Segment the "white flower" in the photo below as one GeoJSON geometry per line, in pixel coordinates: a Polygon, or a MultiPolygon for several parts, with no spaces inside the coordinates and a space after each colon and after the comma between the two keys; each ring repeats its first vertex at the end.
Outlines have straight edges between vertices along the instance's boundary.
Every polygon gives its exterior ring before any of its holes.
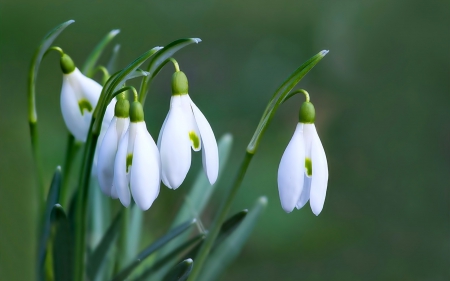
{"type": "Polygon", "coordinates": [[[328,176],[328,169],[326,156],[314,124],[310,124],[298,123],[295,132],[282,157],[278,172],[278,182],[279,194],[282,206],[285,211],[289,213],[296,207],[299,209],[303,207],[309,199],[312,211],[315,215],[319,215],[322,210],[326,195],[328,176]]]}
{"type": "Polygon", "coordinates": [[[191,146],[194,151],[198,151],[202,149],[202,160],[204,170],[210,183],[214,184],[218,175],[218,150],[215,137],[211,127],[205,117],[195,104],[193,103],[188,94],[183,95],[175,95],[171,97],[170,109],[159,134],[158,145],[161,154],[162,172],[162,180],[166,186],[172,189],[177,189],[184,180],[191,165],[191,146]]]}
{"type": "Polygon", "coordinates": [[[134,200],[140,209],[145,210],[149,209],[153,202],[158,196],[160,188],[160,159],[158,150],[154,141],[148,132],[143,117],[142,105],[135,101],[131,107],[130,114],[131,122],[127,131],[120,141],[114,165],[114,174],[113,185],[122,204],[127,208],[130,204],[132,195],[134,200]],[[140,113],[137,118],[133,111],[136,109],[138,103],[140,113]]]}
{"type": "Polygon", "coordinates": [[[160,150],[162,169],[162,180],[166,186],[172,189],[177,189],[183,182],[187,174],[191,164],[191,146],[194,151],[202,150],[202,157],[203,167],[210,184],[214,184],[217,179],[219,166],[217,143],[212,128],[203,114],[193,102],[188,94],[187,78],[183,72],[177,71],[174,75],[172,85],[172,94],[170,105],[170,109],[161,129],[158,139],[158,146],[160,150]]]}
{"type": "Polygon", "coordinates": [[[76,68],[69,73],[63,75],[63,79],[60,102],[63,118],[67,127],[76,140],[84,142],[86,141],[87,135],[93,112],[96,106],[102,90],[102,86],[93,80],[85,76],[76,68]]]}
{"type": "Polygon", "coordinates": [[[117,198],[116,190],[113,186],[114,168],[114,162],[116,158],[117,149],[118,149],[119,142],[125,134],[128,128],[130,122],[129,118],[113,117],[109,127],[104,135],[103,140],[98,148],[98,152],[97,169],[96,168],[99,183],[100,187],[104,194],[113,198],[117,198]]]}

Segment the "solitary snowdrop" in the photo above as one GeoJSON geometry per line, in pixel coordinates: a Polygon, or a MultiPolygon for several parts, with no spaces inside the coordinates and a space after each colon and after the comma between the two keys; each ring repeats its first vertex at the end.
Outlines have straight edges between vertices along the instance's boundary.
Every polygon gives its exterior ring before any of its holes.
{"type": "MultiPolygon", "coordinates": [[[[93,80],[85,76],[76,68],[74,63],[70,57],[66,54],[62,54],[60,61],[61,68],[63,73],[63,79],[60,102],[63,118],[68,129],[75,138],[76,140],[85,142],[86,140],[93,112],[97,104],[102,88],[102,86],[93,80]]],[[[109,110],[107,114],[111,114],[112,110],[109,110]]]]}
{"type": "Polygon", "coordinates": [[[103,139],[99,146],[97,155],[98,157],[96,170],[100,188],[104,194],[113,198],[117,198],[117,194],[116,190],[113,186],[114,170],[114,163],[119,143],[121,139],[125,134],[128,128],[130,122],[129,115],[129,110],[130,106],[128,100],[126,100],[124,94],[115,105],[115,112],[111,122],[104,135],[103,139]]]}
{"type": "Polygon", "coordinates": [[[208,121],[196,105],[192,101],[188,93],[188,81],[185,74],[177,69],[172,78],[172,95],[170,103],[170,108],[162,127],[158,139],[158,146],[160,150],[162,169],[162,180],[166,186],[172,189],[177,189],[183,182],[189,170],[191,163],[191,148],[195,151],[202,151],[202,159],[203,167],[210,184],[214,184],[217,179],[219,166],[217,142],[211,127],[208,121]]]}
{"type": "Polygon", "coordinates": [[[302,91],[306,96],[306,101],[302,104],[299,115],[299,120],[293,136],[284,153],[281,160],[278,172],[278,186],[281,203],[284,210],[289,213],[296,207],[300,209],[309,201],[314,214],[319,215],[322,210],[326,195],[328,176],[328,169],[326,156],[314,124],[315,116],[315,110],[313,105],[309,100],[309,96],[306,91],[302,91]]]}
{"type": "Polygon", "coordinates": [[[130,111],[130,124],[126,133],[120,140],[114,164],[113,188],[117,192],[117,196],[125,207],[129,206],[131,202],[131,195],[139,208],[143,210],[148,210],[159,194],[160,186],[160,158],[157,146],[147,130],[142,105],[137,101],[135,96],[135,101],[131,104],[130,111]]]}

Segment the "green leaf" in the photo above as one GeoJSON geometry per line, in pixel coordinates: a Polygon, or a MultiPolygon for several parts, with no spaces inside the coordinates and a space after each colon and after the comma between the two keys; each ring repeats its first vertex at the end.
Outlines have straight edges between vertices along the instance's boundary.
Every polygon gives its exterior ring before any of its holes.
{"type": "Polygon", "coordinates": [[[61,168],[62,167],[58,166],[55,171],[53,177],[47,197],[46,205],[41,222],[40,236],[39,240],[38,249],[38,267],[39,277],[42,281],[44,277],[43,273],[45,258],[47,252],[47,248],[48,240],[50,235],[51,223],[51,213],[54,206],[58,201],[59,196],[62,183],[62,177],[61,168]]]}
{"type": "Polygon", "coordinates": [[[87,275],[90,280],[95,280],[104,260],[105,260],[108,252],[112,247],[119,233],[120,226],[123,216],[123,208],[116,216],[103,237],[100,243],[88,258],[87,269],[87,275]]]}
{"type": "Polygon", "coordinates": [[[30,70],[28,80],[28,90],[29,112],[29,121],[34,124],[37,120],[37,117],[35,99],[35,85],[39,67],[43,57],[48,48],[52,45],[53,42],[60,34],[65,28],[74,22],[74,20],[70,20],[59,25],[49,32],[43,39],[37,49],[35,53],[30,66],[30,70]]]}
{"type": "Polygon", "coordinates": [[[189,221],[188,221],[177,227],[156,241],[141,252],[136,258],[133,262],[120,272],[111,280],[116,281],[120,281],[125,280],[126,277],[130,275],[133,271],[140,263],[167,243],[171,240],[187,230],[197,221],[194,219],[189,221]]]}
{"type": "Polygon", "coordinates": [[[151,74],[143,80],[140,91],[139,96],[139,101],[144,104],[149,85],[154,77],[158,74],[162,67],[166,64],[168,59],[173,56],[176,52],[185,47],[193,43],[198,43],[202,40],[198,38],[188,38],[186,39],[180,39],[172,42],[167,45],[161,50],[156,54],[149,64],[147,71],[151,74]]]}
{"type": "Polygon", "coordinates": [[[138,253],[141,239],[142,228],[143,222],[143,216],[144,212],[140,209],[135,206],[130,209],[129,216],[127,221],[128,223],[126,227],[127,228],[126,245],[126,252],[124,253],[125,259],[127,263],[131,261],[138,253]]]}
{"type": "Polygon", "coordinates": [[[117,61],[120,49],[120,44],[116,44],[113,49],[111,56],[108,63],[107,63],[106,67],[109,73],[112,73],[116,71],[117,67],[117,61]]]}
{"type": "Polygon", "coordinates": [[[93,76],[94,72],[93,72],[96,64],[99,58],[106,47],[114,38],[116,35],[120,33],[120,30],[116,29],[109,32],[96,46],[90,54],[86,60],[81,70],[86,76],[91,77],[93,76]]]}
{"type": "Polygon", "coordinates": [[[74,235],[69,221],[61,205],[56,204],[52,211],[52,222],[54,226],[55,235],[53,243],[53,263],[55,280],[63,280],[68,281],[73,280],[74,270],[73,266],[74,264],[74,235]]]}
{"type": "Polygon", "coordinates": [[[236,230],[211,252],[200,275],[199,281],[205,281],[216,280],[239,254],[249,237],[261,213],[265,208],[267,204],[267,197],[260,197],[241,224],[236,229],[236,230]]]}
{"type": "Polygon", "coordinates": [[[180,263],[174,268],[169,273],[163,280],[164,281],[182,281],[187,280],[191,271],[192,271],[193,265],[193,260],[191,259],[187,259],[180,263]]]}
{"type": "Polygon", "coordinates": [[[274,115],[279,106],[283,101],[288,94],[302,79],[328,52],[324,50],[312,57],[303,64],[295,71],[291,75],[275,92],[273,96],[267,106],[263,115],[251,140],[247,148],[247,152],[253,154],[256,152],[260,140],[267,127],[274,115]]]}
{"type": "MultiPolygon", "coordinates": [[[[176,257],[185,250],[194,245],[205,238],[205,234],[199,234],[179,246],[160,259],[147,269],[137,278],[133,281],[144,281],[148,279],[153,274],[173,260],[176,260],[176,257]]],[[[151,278],[154,280],[158,280],[161,278],[151,278]]]]}

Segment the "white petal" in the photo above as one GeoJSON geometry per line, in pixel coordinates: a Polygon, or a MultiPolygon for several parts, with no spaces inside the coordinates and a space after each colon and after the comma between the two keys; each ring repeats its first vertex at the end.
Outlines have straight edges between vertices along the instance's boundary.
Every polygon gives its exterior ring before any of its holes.
{"type": "Polygon", "coordinates": [[[92,79],[89,78],[85,76],[76,68],[74,72],[73,73],[76,78],[78,81],[78,86],[81,92],[82,98],[84,98],[88,100],[91,104],[94,110],[97,104],[102,90],[102,86],[98,83],[92,79]]]}
{"type": "Polygon", "coordinates": [[[314,125],[312,125],[311,133],[314,137],[313,138],[311,155],[312,163],[312,177],[310,199],[310,203],[312,211],[315,215],[319,215],[322,210],[326,195],[327,186],[328,178],[328,170],[327,161],[324,149],[318,135],[314,125]]]}
{"type": "Polygon", "coordinates": [[[304,174],[304,183],[302,191],[296,206],[297,209],[301,209],[308,201],[310,197],[311,181],[312,178],[307,176],[308,175],[304,174]]]}
{"type": "Polygon", "coordinates": [[[119,143],[119,145],[114,164],[114,176],[113,185],[122,204],[126,207],[130,205],[131,198],[129,188],[129,183],[128,176],[130,169],[130,167],[128,173],[127,172],[126,162],[129,133],[127,132],[122,138],[119,143]]]}
{"type": "Polygon", "coordinates": [[[117,148],[118,144],[117,136],[116,127],[117,118],[114,117],[110,125],[105,134],[105,136],[99,147],[98,151],[97,174],[100,187],[104,194],[111,196],[111,189],[113,184],[114,170],[114,161],[116,157],[117,148]]]}
{"type": "Polygon", "coordinates": [[[211,185],[215,183],[217,179],[218,175],[219,165],[219,159],[217,143],[212,129],[209,123],[205,117],[195,104],[191,100],[191,104],[195,119],[200,132],[201,139],[203,144],[202,155],[202,161],[204,170],[206,174],[211,185]]]}
{"type": "Polygon", "coordinates": [[[302,191],[304,182],[304,174],[305,152],[303,136],[303,124],[299,123],[297,126],[293,136],[286,149],[282,157],[278,171],[278,186],[281,203],[284,210],[289,213],[294,209],[302,191]]]}
{"type": "Polygon", "coordinates": [[[131,172],[130,183],[131,192],[134,200],[140,209],[145,210],[149,209],[153,202],[158,196],[160,188],[160,162],[159,153],[156,145],[146,128],[145,122],[138,122],[138,129],[135,141],[133,156],[133,163],[131,172]]]}
{"type": "Polygon", "coordinates": [[[180,96],[173,96],[171,100],[171,107],[164,130],[162,133],[160,151],[162,170],[162,179],[165,185],[172,189],[177,189],[184,180],[190,167],[191,161],[191,143],[188,136],[187,127],[182,109],[180,96]]]}
{"type": "Polygon", "coordinates": [[[194,116],[192,107],[191,106],[192,102],[188,94],[185,94],[180,96],[181,103],[182,109],[184,116],[185,122],[187,126],[187,130],[188,136],[191,142],[191,146],[194,151],[200,151],[202,145],[201,140],[199,128],[194,116]]]}
{"type": "Polygon", "coordinates": [[[166,124],[167,120],[169,116],[170,110],[169,112],[166,116],[162,126],[160,130],[159,137],[158,135],[157,145],[158,149],[160,149],[161,143],[162,134],[163,134],[166,124]]]}

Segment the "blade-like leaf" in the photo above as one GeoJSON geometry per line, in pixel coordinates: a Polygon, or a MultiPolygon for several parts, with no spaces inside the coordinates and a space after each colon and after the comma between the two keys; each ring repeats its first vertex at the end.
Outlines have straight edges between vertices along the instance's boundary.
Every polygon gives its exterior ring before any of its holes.
{"type": "Polygon", "coordinates": [[[164,281],[182,281],[187,280],[191,271],[192,271],[193,265],[194,263],[192,259],[187,259],[180,263],[174,268],[169,273],[163,280],[164,281]]]}
{"type": "Polygon", "coordinates": [[[112,280],[115,281],[120,281],[125,280],[125,278],[131,274],[136,267],[145,259],[160,248],[173,239],[190,228],[196,221],[195,219],[188,221],[177,227],[156,241],[148,247],[141,252],[133,262],[115,276],[112,280]]]}
{"type": "Polygon", "coordinates": [[[74,238],[70,223],[65,213],[63,208],[57,203],[52,210],[52,223],[54,226],[55,231],[55,235],[53,243],[53,263],[55,280],[63,280],[68,281],[73,280],[74,262],[73,263],[74,253],[74,238]]]}
{"type": "Polygon", "coordinates": [[[116,216],[103,237],[100,243],[89,257],[87,265],[87,275],[90,280],[95,280],[96,277],[102,264],[105,259],[106,255],[111,248],[119,233],[120,225],[123,217],[123,213],[121,210],[116,216]]]}
{"type": "Polygon", "coordinates": [[[261,213],[265,208],[267,204],[267,197],[260,197],[241,224],[237,227],[235,231],[211,252],[200,275],[199,281],[205,281],[216,280],[219,276],[231,263],[239,254],[249,237],[261,213]]]}
{"type": "Polygon", "coordinates": [[[163,66],[167,63],[167,59],[173,56],[176,52],[185,47],[193,43],[198,43],[202,40],[198,38],[188,38],[186,39],[180,39],[172,42],[167,45],[160,51],[156,54],[149,64],[147,71],[151,74],[143,80],[140,91],[139,95],[139,101],[144,104],[148,88],[151,81],[159,72],[163,66]]]}
{"type": "Polygon", "coordinates": [[[116,29],[111,31],[110,31],[95,47],[87,58],[83,66],[81,71],[88,77],[92,77],[94,68],[99,58],[106,47],[114,38],[116,35],[120,33],[120,30],[116,29]]]}
{"type": "Polygon", "coordinates": [[[43,281],[43,271],[45,259],[48,240],[50,235],[51,221],[51,212],[59,197],[62,181],[61,171],[61,167],[58,166],[54,174],[48,193],[45,210],[41,222],[41,226],[39,242],[38,249],[38,275],[43,281]]]}
{"type": "Polygon", "coordinates": [[[129,216],[127,220],[128,223],[126,227],[127,228],[126,245],[125,253],[123,253],[125,262],[127,263],[131,262],[134,257],[138,254],[141,238],[142,229],[143,221],[143,216],[144,212],[138,207],[134,206],[134,207],[130,209],[129,216]]]}
{"type": "MultiPolygon", "coordinates": [[[[148,279],[152,274],[156,272],[171,261],[176,259],[177,256],[185,250],[194,245],[205,238],[205,234],[200,234],[195,237],[194,237],[182,244],[166,255],[153,264],[152,266],[147,269],[137,278],[133,281],[144,281],[148,279]]],[[[160,279],[153,278],[151,279],[158,280],[160,279]]]]}
{"type": "Polygon", "coordinates": [[[106,67],[109,73],[112,73],[116,71],[117,67],[117,61],[120,49],[120,44],[116,44],[113,49],[111,56],[108,63],[107,63],[106,67]]]}
{"type": "Polygon", "coordinates": [[[275,92],[268,105],[266,108],[264,113],[250,142],[247,148],[247,152],[254,154],[258,146],[260,140],[263,134],[266,129],[268,124],[273,117],[278,107],[282,103],[286,96],[317,63],[329,52],[324,50],[312,57],[303,64],[295,71],[291,75],[275,92]]]}

